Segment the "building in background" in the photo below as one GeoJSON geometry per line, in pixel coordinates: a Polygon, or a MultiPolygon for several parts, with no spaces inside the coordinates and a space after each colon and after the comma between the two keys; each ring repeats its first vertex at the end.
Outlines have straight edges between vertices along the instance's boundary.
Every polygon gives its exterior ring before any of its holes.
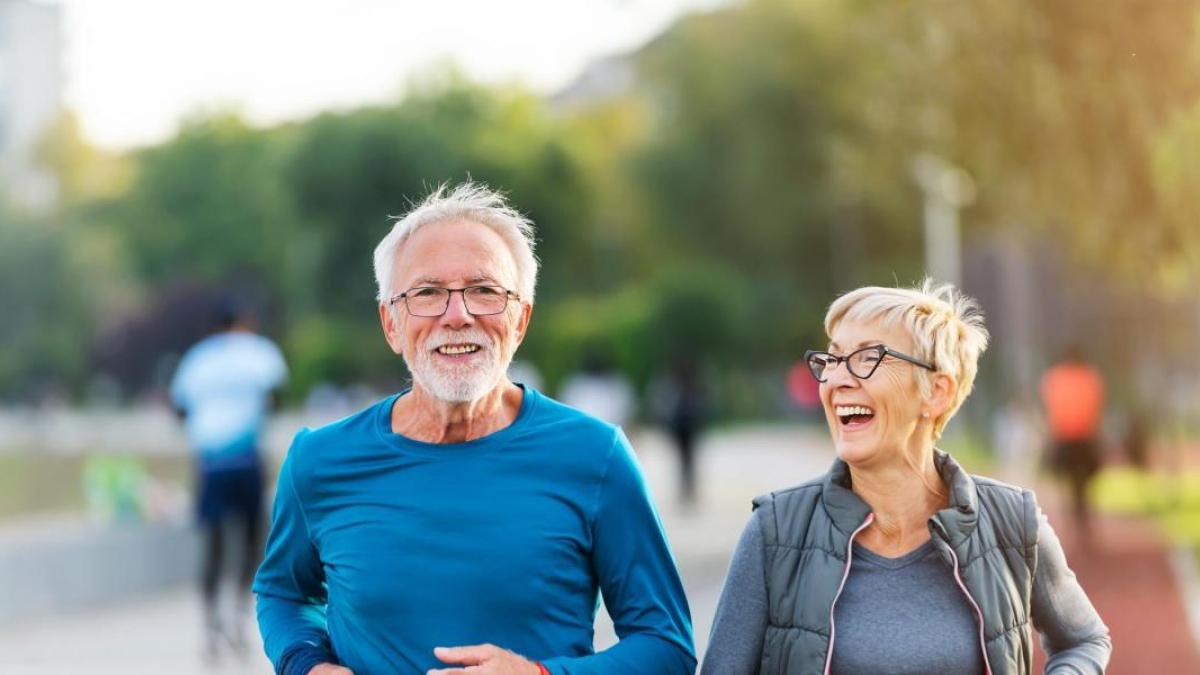
{"type": "Polygon", "coordinates": [[[29,0],[0,0],[0,190],[5,200],[28,209],[43,210],[51,206],[58,198],[58,183],[52,173],[36,164],[36,149],[39,142],[55,123],[62,111],[63,71],[62,11],[59,5],[29,0]]]}

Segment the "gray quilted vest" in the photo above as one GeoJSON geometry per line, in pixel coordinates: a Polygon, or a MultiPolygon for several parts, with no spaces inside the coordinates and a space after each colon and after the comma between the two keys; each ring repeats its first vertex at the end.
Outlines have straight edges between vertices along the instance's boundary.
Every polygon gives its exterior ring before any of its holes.
{"type": "MultiPolygon", "coordinates": [[[[845,576],[852,537],[871,515],[868,505],[850,490],[849,466],[838,459],[827,474],[813,481],[754,499],[757,520],[762,528],[765,547],[765,570],[768,589],[768,626],[762,647],[761,675],[804,675],[825,673],[836,635],[834,605],[845,576]]],[[[989,672],[994,675],[1025,674],[1031,672],[1030,599],[1033,574],[1036,568],[1037,506],[1032,492],[983,478],[970,476],[947,454],[936,450],[935,464],[950,492],[950,506],[934,515],[928,522],[932,537],[947,564],[955,566],[958,578],[982,619],[980,636],[989,672]]]]}

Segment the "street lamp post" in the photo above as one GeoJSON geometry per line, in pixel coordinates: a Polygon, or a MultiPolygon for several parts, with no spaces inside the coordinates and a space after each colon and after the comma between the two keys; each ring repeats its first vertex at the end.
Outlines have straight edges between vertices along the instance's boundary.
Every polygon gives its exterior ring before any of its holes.
{"type": "Polygon", "coordinates": [[[964,170],[935,155],[922,153],[913,160],[912,169],[914,176],[924,195],[925,263],[927,274],[937,279],[957,285],[961,284],[961,255],[959,210],[973,202],[976,194],[974,181],[964,170]]]}

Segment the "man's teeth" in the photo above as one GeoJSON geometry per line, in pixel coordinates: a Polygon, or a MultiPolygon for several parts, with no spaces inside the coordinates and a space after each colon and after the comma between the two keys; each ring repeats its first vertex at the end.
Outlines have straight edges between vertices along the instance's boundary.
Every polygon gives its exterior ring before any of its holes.
{"type": "Polygon", "coordinates": [[[874,414],[872,410],[863,406],[837,406],[835,409],[836,414],[841,417],[856,415],[867,415],[869,416],[874,414]]]}
{"type": "Polygon", "coordinates": [[[469,344],[464,345],[444,345],[437,348],[438,352],[445,355],[455,355],[467,353],[473,353],[479,349],[479,345],[469,344]]]}

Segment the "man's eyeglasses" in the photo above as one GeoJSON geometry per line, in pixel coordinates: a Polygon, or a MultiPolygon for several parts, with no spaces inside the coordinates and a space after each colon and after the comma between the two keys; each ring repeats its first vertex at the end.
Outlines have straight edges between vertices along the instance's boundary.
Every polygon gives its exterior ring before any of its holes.
{"type": "Polygon", "coordinates": [[[450,298],[453,293],[461,293],[467,312],[474,316],[482,316],[499,314],[505,311],[509,298],[521,299],[516,293],[500,286],[490,285],[481,285],[455,289],[436,287],[415,287],[388,300],[391,306],[402,299],[409,314],[421,317],[441,317],[448,309],[450,298]]]}
{"type": "Polygon", "coordinates": [[[851,375],[859,379],[867,379],[871,377],[885,357],[889,356],[906,361],[931,371],[936,371],[935,365],[919,359],[893,350],[883,345],[875,345],[859,349],[845,356],[838,356],[823,351],[809,350],[805,352],[804,358],[814,378],[819,382],[826,382],[828,375],[840,363],[845,362],[851,375]]]}

